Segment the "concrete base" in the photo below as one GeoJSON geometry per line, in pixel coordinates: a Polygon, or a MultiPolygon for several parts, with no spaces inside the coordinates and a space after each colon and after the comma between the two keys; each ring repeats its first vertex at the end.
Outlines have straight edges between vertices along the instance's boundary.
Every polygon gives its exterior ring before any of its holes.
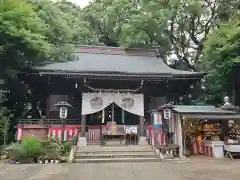
{"type": "Polygon", "coordinates": [[[72,146],[68,159],[68,163],[73,163],[74,162],[74,158],[76,149],[76,146],[72,146]]]}
{"type": "Polygon", "coordinates": [[[79,137],[77,145],[79,147],[83,146],[87,146],[87,142],[86,137],[79,137]]]}
{"type": "Polygon", "coordinates": [[[139,145],[148,145],[148,143],[145,136],[140,136],[139,143],[139,145]]]}

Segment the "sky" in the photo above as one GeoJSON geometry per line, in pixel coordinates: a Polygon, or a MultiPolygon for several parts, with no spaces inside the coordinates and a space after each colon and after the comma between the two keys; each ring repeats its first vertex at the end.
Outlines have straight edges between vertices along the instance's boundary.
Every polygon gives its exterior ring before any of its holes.
{"type": "Polygon", "coordinates": [[[88,4],[90,0],[68,0],[70,1],[74,3],[75,3],[81,7],[85,7],[87,4],[88,6],[88,4]]]}

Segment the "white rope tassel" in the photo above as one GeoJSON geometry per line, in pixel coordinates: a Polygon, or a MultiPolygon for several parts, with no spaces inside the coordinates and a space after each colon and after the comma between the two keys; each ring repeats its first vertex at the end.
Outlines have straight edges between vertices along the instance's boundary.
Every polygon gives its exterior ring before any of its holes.
{"type": "Polygon", "coordinates": [[[102,89],[94,88],[89,85],[86,84],[86,79],[84,79],[84,86],[91,90],[95,92],[118,92],[116,93],[121,92],[129,92],[134,93],[135,91],[135,93],[139,91],[139,90],[143,88],[143,82],[144,82],[142,79],[141,83],[140,87],[139,87],[135,89],[102,89]]]}
{"type": "Polygon", "coordinates": [[[103,109],[102,112],[102,122],[104,125],[105,117],[105,109],[103,109]]]}

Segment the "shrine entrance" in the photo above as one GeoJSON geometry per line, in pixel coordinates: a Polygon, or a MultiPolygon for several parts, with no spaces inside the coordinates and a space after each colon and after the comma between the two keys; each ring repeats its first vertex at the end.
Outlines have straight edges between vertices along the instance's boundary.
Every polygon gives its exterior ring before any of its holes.
{"type": "Polygon", "coordinates": [[[95,113],[87,115],[86,120],[86,125],[107,125],[109,121],[110,122],[115,122],[116,125],[139,125],[139,116],[128,112],[124,110],[114,103],[111,104],[101,111],[99,111],[95,113]]]}
{"type": "Polygon", "coordinates": [[[140,127],[144,123],[142,118],[144,113],[143,104],[143,94],[132,94],[134,95],[114,93],[110,94],[104,94],[84,93],[83,96],[83,101],[82,112],[86,119],[86,136],[88,144],[93,144],[110,145],[112,144],[117,145],[138,144],[140,133],[140,127]]]}

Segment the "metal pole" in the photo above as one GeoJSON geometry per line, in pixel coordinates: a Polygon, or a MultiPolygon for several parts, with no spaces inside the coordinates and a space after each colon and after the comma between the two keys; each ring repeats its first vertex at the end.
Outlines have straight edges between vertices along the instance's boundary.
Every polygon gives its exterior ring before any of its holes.
{"type": "Polygon", "coordinates": [[[63,143],[64,141],[64,119],[60,119],[62,120],[62,126],[61,139],[63,143]]]}

